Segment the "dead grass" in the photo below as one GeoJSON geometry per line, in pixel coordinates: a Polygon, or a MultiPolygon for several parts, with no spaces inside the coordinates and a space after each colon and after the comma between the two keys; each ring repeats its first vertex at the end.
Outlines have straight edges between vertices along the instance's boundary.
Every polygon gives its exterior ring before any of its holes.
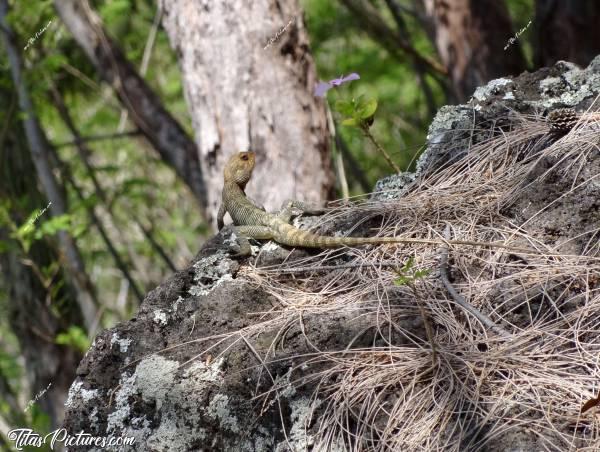
{"type": "MultiPolygon", "coordinates": [[[[458,305],[440,279],[440,260],[444,250],[428,245],[396,245],[327,251],[315,256],[272,267],[245,267],[240,274],[273,296],[280,303],[268,313],[258,313],[259,323],[225,337],[240,343],[239,337],[251,338],[264,331],[280,329],[268,354],[259,357],[265,369],[278,360],[273,350],[291,328],[298,325],[313,352],[295,357],[292,375],[302,368],[292,385],[317,387],[313,395],[314,418],[306,423],[316,450],[383,451],[433,451],[510,450],[510,441],[519,439],[532,450],[597,450],[600,446],[600,423],[595,408],[581,415],[581,405],[598,394],[600,383],[600,224],[590,224],[586,231],[571,237],[566,230],[553,239],[537,226],[535,220],[557,204],[600,182],[600,173],[584,177],[586,166],[600,159],[598,114],[592,113],[561,139],[550,139],[548,125],[541,118],[521,116],[514,118],[512,131],[489,130],[489,139],[470,146],[466,157],[417,181],[406,196],[388,203],[368,201],[334,209],[322,221],[336,221],[351,217],[359,224],[376,224],[380,235],[444,240],[443,231],[448,228],[452,240],[493,241],[532,249],[531,254],[455,245],[447,248],[451,286],[475,309],[510,334],[502,336],[458,305]],[[319,350],[312,340],[305,319],[341,315],[367,324],[363,334],[336,350],[319,350]],[[549,195],[546,204],[518,224],[507,213],[526,191],[549,178],[567,182],[562,193],[549,195]],[[395,285],[396,271],[412,255],[418,269],[429,269],[428,275],[401,286],[395,285]],[[436,358],[432,364],[432,352],[415,299],[415,290],[424,302],[433,330],[436,358]]],[[[267,395],[279,395],[288,381],[275,383],[267,395]]]]}

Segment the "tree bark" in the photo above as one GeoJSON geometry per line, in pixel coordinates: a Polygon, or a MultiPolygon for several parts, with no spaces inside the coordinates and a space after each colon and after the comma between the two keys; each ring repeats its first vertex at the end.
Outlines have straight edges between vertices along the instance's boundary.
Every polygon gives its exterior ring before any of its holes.
{"type": "Polygon", "coordinates": [[[525,59],[517,41],[506,47],[507,43],[514,35],[512,24],[505,2],[497,0],[424,0],[427,13],[431,16],[435,24],[436,34],[435,43],[439,54],[449,71],[457,99],[462,102],[466,101],[478,86],[483,85],[491,79],[509,75],[517,75],[526,69],[525,59]]]}
{"type": "Polygon", "coordinates": [[[537,0],[535,15],[535,61],[536,67],[551,66],[560,60],[566,60],[586,67],[592,59],[600,53],[600,3],[596,0],[537,0]]]}
{"type": "Polygon", "coordinates": [[[193,141],[185,132],[182,127],[166,110],[158,97],[140,76],[132,65],[125,57],[120,49],[107,35],[103,29],[100,18],[91,9],[87,0],[55,0],[54,5],[62,20],[104,80],[111,84],[123,106],[129,113],[132,120],[166,163],[174,168],[179,177],[186,183],[197,199],[204,216],[206,207],[206,192],[196,146],[193,141]]]}
{"type": "Polygon", "coordinates": [[[257,152],[257,166],[247,191],[250,196],[269,210],[278,209],[286,198],[301,198],[310,202],[318,202],[333,195],[333,174],[331,170],[329,134],[324,104],[313,96],[313,89],[317,80],[314,63],[309,52],[307,32],[296,0],[255,0],[251,2],[239,0],[224,2],[177,0],[163,1],[163,25],[179,58],[186,97],[191,113],[208,191],[209,212],[214,225],[222,186],[222,169],[228,157],[235,152],[251,149],[257,152]]]}

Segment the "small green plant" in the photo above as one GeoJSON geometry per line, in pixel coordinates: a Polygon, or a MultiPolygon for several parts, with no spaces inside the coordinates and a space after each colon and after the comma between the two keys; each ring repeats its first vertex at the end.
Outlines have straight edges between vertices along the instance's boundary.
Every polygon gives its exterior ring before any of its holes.
{"type": "MultiPolygon", "coordinates": [[[[401,173],[400,169],[393,161],[389,155],[377,141],[370,131],[370,128],[374,122],[374,116],[378,106],[377,100],[373,98],[365,98],[363,94],[355,98],[353,98],[349,101],[343,100],[339,100],[335,102],[334,108],[342,117],[341,125],[359,128],[363,133],[372,143],[375,147],[384,157],[388,163],[397,173],[401,173]]],[[[329,90],[351,81],[361,79],[358,73],[352,73],[345,77],[342,76],[327,82],[321,81],[315,86],[314,95],[317,97],[325,97],[329,90]]]]}
{"type": "Polygon", "coordinates": [[[400,169],[393,161],[389,155],[378,142],[372,134],[370,128],[374,122],[374,118],[378,105],[377,99],[371,98],[367,98],[363,95],[348,100],[338,100],[335,104],[335,110],[342,115],[342,125],[360,129],[366,138],[368,138],[375,147],[383,156],[395,172],[400,173],[400,169]]]}
{"type": "Polygon", "coordinates": [[[0,225],[7,226],[11,232],[10,237],[18,241],[25,253],[28,253],[32,245],[36,240],[40,240],[45,236],[50,236],[55,234],[61,230],[70,230],[72,227],[72,217],[69,213],[53,217],[43,221],[40,217],[47,211],[51,204],[49,202],[48,207],[31,212],[27,219],[22,225],[18,226],[11,218],[9,212],[9,206],[0,206],[0,225]]]}
{"type": "Polygon", "coordinates": [[[400,286],[404,285],[409,286],[416,280],[426,277],[430,274],[430,269],[415,269],[415,262],[414,257],[410,257],[403,266],[399,269],[395,270],[398,276],[398,277],[394,282],[395,285],[400,286]]]}
{"type": "Polygon", "coordinates": [[[432,348],[432,363],[435,367],[437,354],[434,340],[433,331],[427,314],[424,305],[420,292],[416,288],[415,282],[428,276],[431,270],[427,269],[416,269],[415,266],[414,258],[410,257],[402,267],[394,270],[398,276],[394,283],[397,286],[405,286],[409,288],[413,294],[415,298],[424,323],[426,334],[432,348]]]}
{"type": "Polygon", "coordinates": [[[335,104],[335,110],[345,117],[341,123],[342,125],[362,128],[369,128],[373,123],[374,119],[374,115],[377,109],[378,104],[376,99],[372,98],[367,98],[363,95],[361,95],[356,98],[352,98],[351,100],[338,100],[335,104]]]}

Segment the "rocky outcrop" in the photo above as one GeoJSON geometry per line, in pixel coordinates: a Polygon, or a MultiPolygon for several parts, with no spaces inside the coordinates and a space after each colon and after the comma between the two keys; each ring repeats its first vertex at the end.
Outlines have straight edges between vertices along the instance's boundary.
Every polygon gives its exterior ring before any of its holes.
{"type": "MultiPolygon", "coordinates": [[[[565,450],[574,444],[591,446],[597,436],[593,420],[582,425],[577,413],[548,406],[547,418],[556,428],[551,432],[528,429],[545,421],[535,407],[535,391],[545,391],[544,382],[518,380],[515,387],[523,388],[523,398],[504,406],[500,395],[493,404],[487,399],[503,381],[518,373],[519,357],[511,347],[519,346],[534,359],[537,333],[542,349],[554,340],[552,335],[543,336],[544,322],[575,322],[574,313],[598,298],[599,277],[591,266],[585,289],[561,281],[555,286],[542,286],[538,281],[518,297],[509,296],[515,288],[507,276],[516,265],[524,272],[536,259],[508,254],[501,271],[491,276],[484,296],[472,298],[473,303],[515,337],[511,345],[501,345],[483,329],[478,330],[455,305],[444,304],[444,316],[429,308],[441,366],[474,377],[462,379],[464,394],[470,394],[446,418],[424,422],[417,411],[395,411],[404,398],[444,383],[426,376],[431,357],[425,348],[414,349],[414,342],[427,343],[424,323],[414,300],[437,304],[443,286],[430,283],[414,296],[413,285],[391,284],[389,278],[378,287],[390,287],[386,303],[394,305],[396,299],[407,299],[406,311],[390,309],[388,322],[373,323],[378,309],[368,311],[326,308],[365,283],[369,275],[351,269],[340,276],[339,270],[355,261],[347,257],[352,251],[325,255],[338,270],[284,273],[290,266],[316,265],[315,252],[285,250],[272,244],[263,245],[251,259],[236,259],[230,252],[231,233],[225,232],[208,241],[190,265],[148,294],[135,317],[99,334],[79,366],[67,403],[65,426],[70,433],[82,431],[96,436],[135,437],[134,445],[114,450],[167,451],[253,451],[348,450],[351,444],[358,450],[540,450],[549,445],[565,450]],[[373,377],[379,386],[381,412],[372,414],[355,409],[333,423],[331,413],[339,402],[362,407],[361,392],[351,392],[373,377]],[[365,367],[329,373],[335,363],[325,358],[329,352],[345,359],[351,351],[357,359],[366,354],[382,375],[361,373],[365,367]],[[386,385],[399,371],[386,375],[394,360],[386,354],[390,345],[396,346],[407,366],[414,360],[414,374],[403,382],[386,385]],[[457,335],[446,323],[450,317],[469,326],[468,331],[457,335]],[[493,358],[517,367],[463,365],[493,358]],[[407,438],[407,431],[418,424],[421,431],[411,433],[412,442],[390,442],[389,437],[407,438]],[[301,296],[307,286],[302,278],[320,279],[319,286],[301,296]],[[393,417],[407,419],[408,424],[390,423],[393,417]],[[327,436],[327,429],[346,432],[327,436]],[[489,421],[495,415],[506,423],[489,421]],[[563,305],[564,293],[573,293],[563,305]],[[344,381],[353,382],[354,387],[340,385],[344,381]],[[319,422],[326,415],[329,423],[319,422]]],[[[475,146],[523,124],[521,115],[538,115],[537,123],[544,124],[543,113],[558,107],[590,108],[600,92],[600,56],[585,70],[563,62],[528,75],[495,80],[477,90],[468,105],[442,107],[429,129],[427,150],[420,159],[417,173],[385,178],[377,184],[372,202],[403,199],[423,180],[451,164],[467,159],[475,146]]],[[[502,220],[495,226],[522,225],[540,243],[518,242],[519,246],[544,244],[565,255],[598,256],[597,231],[600,226],[600,154],[596,148],[574,161],[548,156],[530,165],[520,187],[513,187],[510,202],[503,202],[493,214],[502,220]]],[[[363,232],[380,220],[371,213],[362,217],[360,211],[331,220],[321,231],[348,230],[358,216],[363,232]]],[[[466,273],[482,264],[463,255],[465,270],[452,275],[465,297],[477,292],[478,280],[465,278],[466,273]]],[[[549,355],[539,358],[556,380],[556,396],[567,398],[565,376],[549,355]]],[[[557,141],[559,136],[535,141],[509,162],[523,166],[533,154],[557,141]]],[[[597,372],[590,354],[590,367],[576,370],[589,382],[597,372]]],[[[594,342],[585,330],[577,340],[594,342]]],[[[588,139],[600,142],[591,125],[588,139]]],[[[461,218],[448,217],[443,221],[459,223],[461,218]]],[[[570,345],[566,343],[560,346],[567,357],[570,345]]],[[[463,202],[479,203],[477,196],[463,202]]],[[[550,271],[541,277],[553,281],[550,271]]],[[[433,403],[426,413],[436,413],[433,403]]],[[[435,279],[435,265],[430,276],[435,279]]]]}

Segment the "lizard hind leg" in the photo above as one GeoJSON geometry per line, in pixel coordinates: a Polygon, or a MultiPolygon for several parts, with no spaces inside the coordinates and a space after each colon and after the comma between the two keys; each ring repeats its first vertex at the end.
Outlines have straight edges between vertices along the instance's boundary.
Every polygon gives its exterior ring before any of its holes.
{"type": "Polygon", "coordinates": [[[240,226],[233,226],[232,229],[235,235],[236,249],[233,255],[238,257],[249,256],[252,254],[251,247],[249,239],[269,240],[273,239],[274,235],[272,229],[266,226],[254,225],[244,225],[240,226]]]}
{"type": "Polygon", "coordinates": [[[243,225],[241,226],[235,226],[234,230],[238,235],[247,239],[270,240],[274,238],[274,233],[272,229],[268,226],[256,225],[243,225]]]}

